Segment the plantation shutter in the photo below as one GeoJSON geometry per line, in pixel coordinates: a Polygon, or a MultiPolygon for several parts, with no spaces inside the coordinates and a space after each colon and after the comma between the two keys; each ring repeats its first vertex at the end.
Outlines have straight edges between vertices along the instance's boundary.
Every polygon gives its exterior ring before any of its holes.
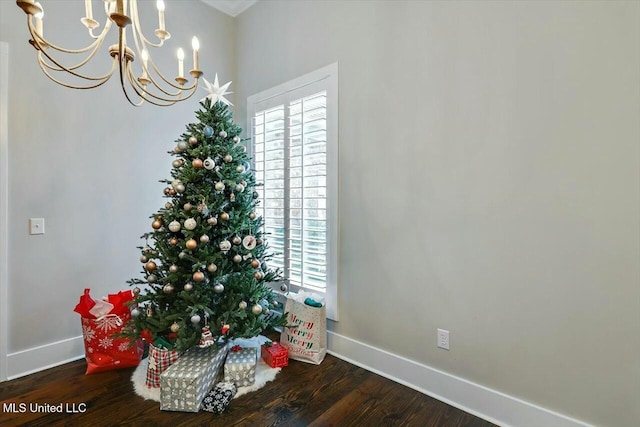
{"type": "Polygon", "coordinates": [[[328,317],[337,320],[335,284],[336,280],[337,236],[337,165],[329,165],[333,154],[337,163],[337,146],[332,154],[329,142],[332,135],[337,138],[337,129],[331,129],[328,120],[328,107],[332,105],[328,100],[327,81],[321,80],[292,89],[249,103],[252,135],[252,154],[257,182],[265,184],[257,189],[260,202],[256,212],[264,219],[264,229],[269,246],[277,255],[271,260],[271,266],[281,268],[287,283],[292,290],[303,289],[326,294],[328,317]],[[335,177],[328,177],[331,171],[335,171],[335,177]]]}

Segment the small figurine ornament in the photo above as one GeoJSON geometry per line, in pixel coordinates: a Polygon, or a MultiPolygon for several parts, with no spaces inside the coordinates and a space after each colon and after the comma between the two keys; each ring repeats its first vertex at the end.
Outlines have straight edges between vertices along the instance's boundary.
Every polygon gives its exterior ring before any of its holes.
{"type": "Polygon", "coordinates": [[[211,332],[209,326],[204,326],[202,329],[202,335],[199,343],[199,347],[202,348],[208,347],[214,344],[214,340],[211,332]]]}

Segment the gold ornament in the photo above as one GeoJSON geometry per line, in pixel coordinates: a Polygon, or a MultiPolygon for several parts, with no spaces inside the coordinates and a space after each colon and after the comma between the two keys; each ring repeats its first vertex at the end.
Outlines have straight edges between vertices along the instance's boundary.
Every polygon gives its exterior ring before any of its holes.
{"type": "Polygon", "coordinates": [[[204,281],[205,277],[204,273],[200,271],[195,271],[197,272],[194,272],[192,277],[195,282],[200,282],[204,281]]]}
{"type": "Polygon", "coordinates": [[[155,271],[157,267],[156,263],[153,261],[148,261],[145,265],[145,269],[150,272],[155,271]]]}
{"type": "Polygon", "coordinates": [[[262,279],[263,275],[260,271],[256,271],[254,274],[254,278],[258,280],[262,279]]]}
{"type": "Polygon", "coordinates": [[[192,145],[196,145],[198,142],[197,138],[193,136],[192,135],[189,139],[189,143],[192,145]]]}
{"type": "Polygon", "coordinates": [[[234,236],[232,240],[233,244],[235,245],[239,245],[241,242],[241,240],[239,236],[234,236]]]}
{"type": "Polygon", "coordinates": [[[174,322],[171,326],[170,329],[172,332],[177,333],[180,328],[179,324],[174,322]]]}
{"type": "Polygon", "coordinates": [[[156,230],[160,229],[162,226],[162,221],[158,219],[157,219],[152,222],[152,228],[156,230]]]}
{"type": "Polygon", "coordinates": [[[134,287],[133,291],[132,289],[133,294],[137,297],[138,296],[140,292],[140,288],[136,287],[134,287]]]}
{"type": "Polygon", "coordinates": [[[260,265],[259,261],[257,259],[253,259],[251,262],[251,266],[254,268],[258,268],[260,265]]]}
{"type": "Polygon", "coordinates": [[[197,158],[192,161],[192,166],[197,169],[203,167],[203,162],[201,159],[197,158]]]}
{"type": "Polygon", "coordinates": [[[173,246],[177,245],[179,241],[178,238],[174,237],[172,237],[169,241],[169,243],[173,246]]]}
{"type": "Polygon", "coordinates": [[[208,224],[212,225],[212,226],[217,224],[217,218],[213,217],[211,217],[207,219],[208,224]]]}
{"type": "Polygon", "coordinates": [[[183,207],[186,212],[190,211],[193,207],[189,202],[185,203],[183,207]]]}
{"type": "Polygon", "coordinates": [[[236,263],[240,263],[242,260],[242,259],[241,255],[238,254],[233,257],[233,261],[236,263]]]}
{"type": "Polygon", "coordinates": [[[193,289],[193,284],[189,283],[188,283],[184,285],[184,290],[188,292],[192,291],[193,289]]]}
{"type": "Polygon", "coordinates": [[[196,248],[197,247],[197,243],[196,240],[192,239],[188,239],[185,245],[185,247],[188,249],[192,250],[196,248]]]}
{"type": "Polygon", "coordinates": [[[171,284],[168,284],[163,287],[163,292],[167,294],[169,294],[173,292],[174,288],[171,284]]]}
{"type": "Polygon", "coordinates": [[[252,221],[253,220],[256,218],[256,214],[253,212],[252,211],[249,215],[249,217],[252,221]]]}
{"type": "Polygon", "coordinates": [[[208,235],[205,234],[200,237],[200,241],[203,243],[205,243],[209,242],[210,239],[208,235]]]}
{"type": "Polygon", "coordinates": [[[169,271],[172,273],[176,273],[178,270],[178,266],[174,264],[173,264],[169,267],[169,271]]]}
{"type": "Polygon", "coordinates": [[[227,154],[226,156],[225,154],[224,161],[228,163],[232,161],[233,159],[233,157],[229,154],[227,154]]]}
{"type": "Polygon", "coordinates": [[[229,219],[229,214],[225,212],[224,212],[220,214],[220,219],[224,221],[230,220],[229,219]]]}
{"type": "Polygon", "coordinates": [[[207,270],[211,273],[215,273],[213,272],[217,271],[217,267],[216,264],[212,263],[207,266],[207,270]]]}

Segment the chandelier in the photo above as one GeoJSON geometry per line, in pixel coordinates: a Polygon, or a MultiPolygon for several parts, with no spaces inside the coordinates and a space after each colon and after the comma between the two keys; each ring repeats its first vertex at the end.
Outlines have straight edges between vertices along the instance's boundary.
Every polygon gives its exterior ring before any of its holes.
{"type": "Polygon", "coordinates": [[[93,18],[92,0],[85,0],[85,16],[80,20],[87,30],[92,41],[88,46],[78,49],[68,49],[55,45],[44,37],[43,24],[44,9],[40,3],[33,0],[17,0],[17,4],[28,15],[27,22],[31,39],[29,43],[36,49],[39,66],[48,78],[65,87],[76,89],[91,89],[103,85],[118,69],[120,84],[125,96],[132,105],[139,106],[146,102],[160,106],[169,106],[189,98],[196,92],[199,79],[203,72],[199,69],[198,60],[199,41],[195,36],[192,40],[193,56],[193,69],[188,72],[195,80],[189,85],[184,73],[184,52],[181,48],[177,50],[178,73],[173,82],[162,74],[154,63],[148,48],[160,48],[171,36],[165,27],[164,0],[157,0],[158,26],[154,33],[158,40],[156,43],[149,41],[143,34],[139,21],[137,0],[98,0],[103,4],[107,19],[103,29],[98,35],[93,33],[101,24],[93,18]],[[117,25],[118,43],[109,46],[108,51],[113,60],[109,71],[101,75],[88,75],[81,72],[84,66],[90,62],[102,45],[113,23],[117,25]],[[72,64],[63,65],[59,56],[70,56],[81,55],[82,59],[72,64]],[[130,24],[132,31],[133,46],[127,44],[127,28],[130,24]],[[133,64],[136,56],[141,59],[137,75],[134,71],[133,64]],[[66,80],[62,81],[61,74],[66,80]]]}

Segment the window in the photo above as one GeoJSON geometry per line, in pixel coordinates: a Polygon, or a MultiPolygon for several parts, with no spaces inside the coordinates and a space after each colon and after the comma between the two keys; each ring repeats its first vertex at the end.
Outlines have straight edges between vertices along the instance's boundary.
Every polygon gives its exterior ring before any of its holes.
{"type": "Polygon", "coordinates": [[[294,80],[248,98],[248,115],[252,141],[250,150],[257,182],[264,184],[257,188],[261,202],[257,212],[263,218],[270,248],[278,254],[270,264],[283,270],[285,282],[293,292],[301,289],[324,294],[328,318],[337,320],[338,181],[338,97],[337,64],[333,64],[294,80]]]}

